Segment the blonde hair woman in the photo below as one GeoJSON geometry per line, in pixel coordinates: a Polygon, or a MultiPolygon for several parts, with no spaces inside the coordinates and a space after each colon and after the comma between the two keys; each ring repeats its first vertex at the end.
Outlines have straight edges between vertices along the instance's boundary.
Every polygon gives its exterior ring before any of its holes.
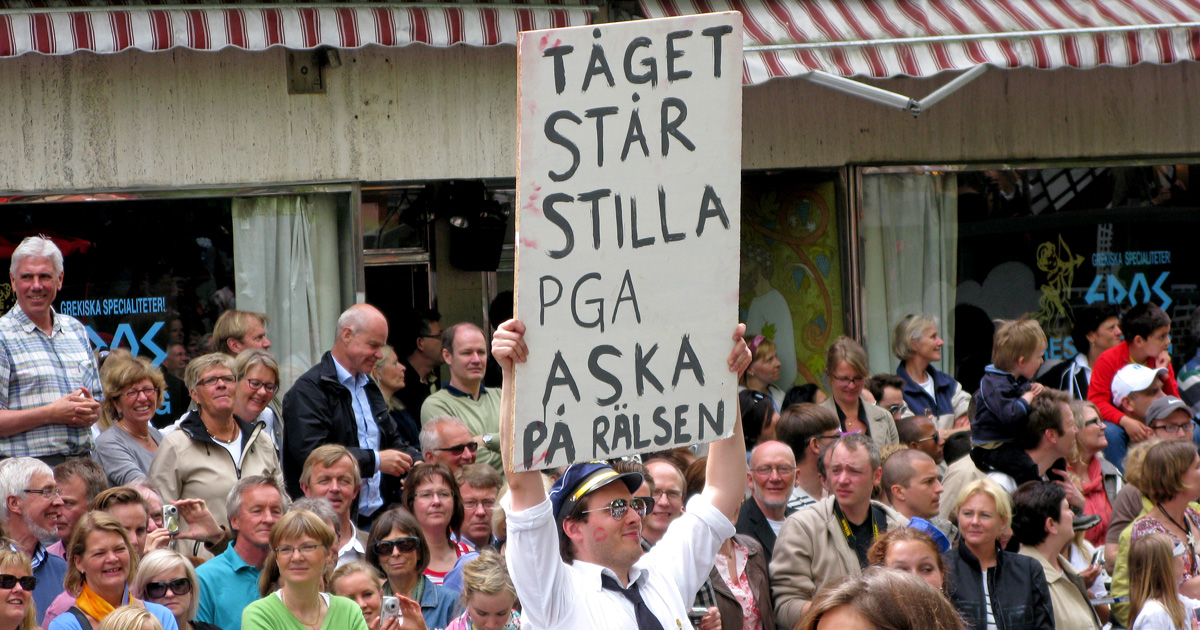
{"type": "Polygon", "coordinates": [[[31,563],[28,557],[6,545],[0,546],[0,598],[4,601],[21,601],[20,607],[6,606],[0,608],[0,630],[37,630],[32,592],[37,583],[37,579],[33,577],[31,563]]]}
{"type": "Polygon", "coordinates": [[[101,405],[103,412],[100,423],[104,430],[96,441],[96,458],[103,468],[111,486],[118,486],[149,475],[150,465],[164,436],[150,423],[164,399],[166,384],[163,376],[146,358],[132,356],[127,350],[119,349],[113,351],[105,361],[101,372],[102,384],[107,395],[101,405]]]}
{"type": "Polygon", "coordinates": [[[49,622],[48,630],[94,630],[117,608],[127,605],[146,609],[158,619],[165,630],[178,630],[178,626],[170,610],[157,604],[137,599],[129,589],[128,581],[137,569],[139,560],[137,551],[132,544],[124,527],[112,516],[104,512],[92,511],[84,514],[77,523],[67,547],[68,568],[64,583],[65,590],[76,598],[70,609],[49,622]]]}
{"type": "Polygon", "coordinates": [[[1049,588],[1041,565],[1031,558],[1006,551],[1001,548],[1000,539],[1012,519],[1012,508],[1008,493],[990,479],[979,479],[965,486],[957,498],[956,509],[961,538],[957,548],[945,554],[950,575],[945,580],[955,585],[950,599],[971,630],[983,630],[993,627],[998,630],[1035,629],[1052,630],[1054,625],[1049,588]]]}
{"type": "Polygon", "coordinates": [[[494,551],[486,549],[481,551],[479,557],[465,565],[463,571],[463,591],[459,601],[464,612],[447,626],[445,630],[518,630],[520,626],[520,614],[512,608],[516,605],[516,592],[506,567],[504,558],[494,551]]]}
{"type": "Polygon", "coordinates": [[[305,509],[287,513],[273,527],[269,539],[271,551],[266,560],[263,572],[268,573],[272,567],[277,566],[282,585],[280,589],[250,604],[242,613],[242,630],[317,630],[323,628],[342,630],[367,630],[367,626],[359,607],[351,600],[321,592],[327,560],[336,539],[333,529],[319,517],[305,509]]]}
{"type": "Polygon", "coordinates": [[[1129,617],[1133,620],[1132,630],[1189,630],[1197,627],[1191,611],[1200,603],[1180,596],[1178,590],[1178,583],[1183,574],[1183,556],[1186,552],[1182,545],[1173,541],[1167,534],[1156,533],[1139,538],[1133,542],[1130,552],[1131,598],[1129,617]]]}
{"type": "MultiPolygon", "coordinates": [[[[342,566],[335,570],[330,580],[330,589],[334,594],[354,600],[359,606],[370,630],[397,630],[399,626],[396,616],[383,618],[380,613],[382,606],[384,578],[378,570],[364,561],[356,561],[342,566]]],[[[420,604],[406,597],[396,596],[400,601],[401,616],[419,622],[418,626],[424,626],[420,604]]]]}
{"type": "Polygon", "coordinates": [[[142,560],[130,584],[131,592],[145,600],[167,607],[173,613],[180,630],[222,630],[214,625],[194,620],[198,607],[200,595],[198,578],[191,562],[177,552],[165,548],[149,552],[142,560]]]}
{"type": "Polygon", "coordinates": [[[100,625],[99,630],[163,630],[163,627],[156,618],[144,609],[133,606],[121,606],[108,615],[100,625]]]}
{"type": "MultiPolygon", "coordinates": [[[[406,369],[391,345],[386,345],[381,348],[381,357],[376,363],[371,373],[371,377],[379,388],[388,407],[390,416],[396,424],[400,436],[407,444],[419,445],[420,423],[396,394],[405,387],[405,377],[406,369]]],[[[418,408],[414,413],[420,413],[418,408]]]]}

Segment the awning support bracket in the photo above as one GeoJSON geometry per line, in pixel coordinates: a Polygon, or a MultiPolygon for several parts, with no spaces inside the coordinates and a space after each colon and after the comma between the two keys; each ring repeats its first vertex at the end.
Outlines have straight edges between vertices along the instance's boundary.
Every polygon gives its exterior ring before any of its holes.
{"type": "Polygon", "coordinates": [[[930,107],[944,99],[988,70],[986,65],[981,64],[973,67],[931,93],[922,99],[917,99],[862,83],[842,76],[818,70],[800,76],[810,81],[844,93],[908,112],[916,118],[930,107]]]}

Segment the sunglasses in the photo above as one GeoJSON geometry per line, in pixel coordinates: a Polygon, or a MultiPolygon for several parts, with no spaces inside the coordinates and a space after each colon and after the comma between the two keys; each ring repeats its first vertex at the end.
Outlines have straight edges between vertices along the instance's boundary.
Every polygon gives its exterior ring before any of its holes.
{"type": "Polygon", "coordinates": [[[34,590],[38,582],[37,578],[32,576],[27,576],[19,577],[9,574],[0,574],[0,588],[5,589],[12,589],[19,583],[23,590],[31,592],[34,590]]]}
{"type": "Polygon", "coordinates": [[[451,447],[435,449],[437,450],[450,453],[455,456],[460,456],[465,448],[473,453],[478,451],[478,444],[474,442],[469,442],[451,447]]]}
{"type": "Polygon", "coordinates": [[[394,539],[377,541],[374,545],[374,550],[377,555],[382,556],[388,556],[392,554],[393,550],[397,549],[402,553],[407,553],[415,551],[419,548],[419,538],[414,536],[411,536],[394,539]]]}
{"type": "Polygon", "coordinates": [[[146,597],[153,599],[158,599],[164,597],[169,590],[176,595],[184,595],[191,592],[193,586],[190,580],[186,578],[179,578],[168,582],[157,581],[146,583],[144,590],[146,597]]]}
{"type": "Polygon", "coordinates": [[[585,514],[600,511],[608,511],[614,520],[622,520],[630,507],[642,517],[652,510],[653,506],[653,500],[642,497],[635,497],[631,501],[624,499],[616,499],[606,506],[590,510],[586,510],[581,513],[585,514]]]}

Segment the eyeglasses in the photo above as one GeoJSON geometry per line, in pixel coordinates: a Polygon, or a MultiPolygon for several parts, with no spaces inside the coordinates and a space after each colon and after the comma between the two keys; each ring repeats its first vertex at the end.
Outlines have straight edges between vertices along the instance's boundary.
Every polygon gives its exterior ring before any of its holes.
{"type": "Polygon", "coordinates": [[[644,497],[636,497],[631,500],[627,500],[623,498],[614,500],[606,506],[590,510],[586,510],[581,513],[586,514],[601,511],[608,511],[614,520],[622,520],[630,507],[643,518],[653,509],[653,499],[648,499],[644,497]]]}
{"type": "Polygon", "coordinates": [[[282,557],[290,557],[297,551],[301,552],[302,555],[308,555],[319,549],[323,549],[323,546],[318,544],[304,544],[306,545],[294,546],[285,546],[276,548],[275,551],[276,555],[282,557]]]}
{"type": "Polygon", "coordinates": [[[1089,420],[1083,423],[1085,427],[1092,426],[1101,426],[1102,420],[1098,418],[1094,418],[1096,419],[1089,420]]]}
{"type": "Polygon", "coordinates": [[[121,393],[119,396],[129,401],[132,401],[143,395],[147,398],[156,398],[158,395],[160,390],[156,387],[152,388],[148,388],[137,390],[132,390],[121,393]]]}
{"type": "Polygon", "coordinates": [[[469,512],[476,510],[478,507],[482,506],[484,510],[491,511],[495,509],[495,501],[491,500],[478,501],[472,500],[463,502],[464,509],[469,512]]]}
{"type": "Polygon", "coordinates": [[[207,387],[215,385],[219,382],[227,385],[231,385],[235,383],[235,378],[231,375],[223,375],[221,376],[214,376],[205,378],[197,381],[197,385],[207,387]]]}
{"type": "Polygon", "coordinates": [[[915,443],[919,443],[931,440],[935,440],[935,443],[940,442],[941,440],[940,432],[936,431],[933,434],[927,437],[912,441],[915,443]]]}
{"type": "Polygon", "coordinates": [[[894,415],[901,412],[904,408],[904,404],[894,404],[887,407],[887,411],[891,414],[894,415]]]}
{"type": "Polygon", "coordinates": [[[831,380],[835,381],[842,384],[858,384],[864,382],[865,378],[861,376],[851,377],[846,377],[830,376],[831,380]]]}
{"type": "Polygon", "coordinates": [[[192,591],[193,586],[190,580],[186,578],[180,578],[167,582],[160,581],[150,582],[145,585],[144,590],[146,597],[153,599],[159,599],[165,596],[168,590],[177,595],[186,595],[192,591]]]}
{"type": "Polygon", "coordinates": [[[419,499],[428,501],[436,497],[442,501],[450,501],[454,495],[447,491],[424,491],[416,494],[416,498],[419,499]]]}
{"type": "Polygon", "coordinates": [[[772,473],[776,473],[781,477],[787,477],[795,473],[797,467],[788,465],[781,465],[771,466],[766,465],[753,468],[752,471],[757,475],[765,478],[770,477],[772,473]]]}
{"type": "Polygon", "coordinates": [[[657,501],[661,500],[665,497],[668,501],[675,502],[680,502],[683,497],[682,491],[676,490],[663,490],[659,489],[654,491],[651,497],[657,501]]]}
{"type": "Polygon", "coordinates": [[[278,385],[275,383],[270,383],[254,379],[242,379],[254,390],[263,389],[270,393],[274,393],[278,391],[278,385]]]}
{"type": "Polygon", "coordinates": [[[837,440],[842,435],[818,435],[811,438],[816,441],[823,440],[837,440]]]}
{"type": "Polygon", "coordinates": [[[1184,433],[1192,425],[1188,424],[1172,425],[1154,425],[1149,427],[1155,431],[1176,435],[1184,433]]]}
{"type": "Polygon", "coordinates": [[[26,591],[32,592],[35,588],[38,582],[37,578],[33,576],[27,576],[19,577],[9,574],[0,574],[0,588],[5,589],[12,589],[19,583],[22,589],[26,591]]]}
{"type": "Polygon", "coordinates": [[[35,489],[24,489],[23,492],[29,494],[37,494],[41,495],[45,498],[50,499],[61,497],[63,493],[62,489],[58,487],[53,488],[35,489]]]}
{"type": "Polygon", "coordinates": [[[407,553],[415,551],[419,548],[420,541],[418,537],[412,536],[394,539],[377,541],[373,547],[376,554],[380,556],[391,556],[394,550],[398,550],[402,553],[407,553]]]}
{"type": "Polygon", "coordinates": [[[435,449],[437,450],[450,453],[453,455],[458,456],[462,454],[464,449],[468,450],[473,453],[477,452],[478,448],[478,444],[474,442],[465,443],[450,447],[435,449]]]}

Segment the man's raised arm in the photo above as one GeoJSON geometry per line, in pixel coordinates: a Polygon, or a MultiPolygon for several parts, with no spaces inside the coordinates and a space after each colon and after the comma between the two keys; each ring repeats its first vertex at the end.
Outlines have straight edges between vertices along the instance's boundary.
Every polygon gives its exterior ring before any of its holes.
{"type": "Polygon", "coordinates": [[[508,481],[512,511],[521,511],[537,505],[545,501],[547,497],[539,471],[516,472],[513,465],[514,389],[514,367],[516,363],[523,363],[527,358],[528,350],[523,338],[525,327],[519,320],[511,319],[501,324],[493,336],[492,353],[502,370],[502,388],[500,408],[500,444],[504,473],[508,481]]]}
{"type": "MultiPolygon", "coordinates": [[[[745,444],[739,406],[735,404],[733,411],[733,433],[730,437],[710,444],[706,468],[706,484],[702,494],[731,521],[735,520],[736,513],[744,498],[747,465],[745,444]]],[[[735,343],[728,359],[729,370],[739,376],[751,364],[752,356],[744,340],[745,324],[738,324],[734,336],[735,343]]]]}

